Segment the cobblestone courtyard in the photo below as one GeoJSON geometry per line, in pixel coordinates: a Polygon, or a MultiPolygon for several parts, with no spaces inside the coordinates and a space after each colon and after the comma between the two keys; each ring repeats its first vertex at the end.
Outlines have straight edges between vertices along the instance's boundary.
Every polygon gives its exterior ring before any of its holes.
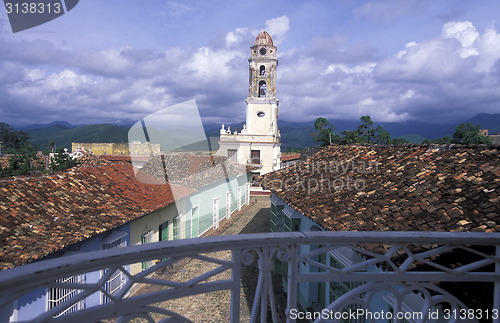
{"type": "MultiPolygon", "coordinates": [[[[161,307],[170,309],[186,317],[194,322],[229,322],[230,291],[218,291],[167,301],[161,303],[161,307]]],[[[218,230],[211,229],[203,236],[232,235],[247,233],[269,232],[269,207],[270,203],[268,197],[252,197],[250,205],[231,215],[231,219],[222,221],[218,230]]],[[[173,281],[184,282],[201,274],[217,267],[216,264],[195,259],[184,259],[175,263],[172,269],[168,269],[162,276],[173,281]]],[[[256,265],[242,267],[241,300],[240,320],[247,323],[250,319],[250,311],[256,285],[258,272],[256,265]]],[[[221,251],[205,255],[225,260],[230,260],[231,255],[229,251],[221,251]]],[[[225,271],[208,280],[230,279],[231,271],[225,271]]],[[[146,286],[140,289],[137,293],[153,292],[162,288],[157,286],[146,286]]]]}

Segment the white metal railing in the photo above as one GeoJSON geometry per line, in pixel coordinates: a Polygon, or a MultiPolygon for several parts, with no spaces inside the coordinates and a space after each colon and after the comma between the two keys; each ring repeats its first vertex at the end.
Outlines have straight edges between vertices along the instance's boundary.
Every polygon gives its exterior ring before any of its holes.
{"type": "MultiPolygon", "coordinates": [[[[376,322],[380,320],[367,316],[382,299],[393,314],[411,310],[422,313],[424,317],[404,321],[394,317],[391,322],[433,322],[428,313],[451,314],[449,322],[459,322],[461,313],[468,314],[467,299],[461,299],[439,284],[447,283],[481,282],[492,285],[492,294],[485,297],[492,301],[489,315],[482,310],[481,314],[490,316],[488,321],[499,322],[500,296],[500,235],[496,233],[378,232],[296,232],[288,233],[246,234],[234,236],[221,236],[161,242],[85,253],[43,261],[0,272],[0,313],[5,313],[19,297],[32,290],[59,288],[80,290],[57,305],[32,318],[30,322],[91,322],[118,317],[118,323],[134,318],[144,318],[150,322],[190,322],[186,314],[160,305],[164,301],[221,290],[230,290],[231,297],[228,321],[239,323],[242,268],[256,263],[259,271],[251,313],[251,322],[280,321],[280,316],[291,322],[300,317],[299,299],[304,297],[304,290],[313,290],[314,283],[347,282],[353,289],[333,299],[323,300],[323,312],[332,315],[315,317],[317,322],[329,321],[340,322],[343,314],[350,309],[364,310],[364,317],[356,317],[352,322],[376,322]],[[154,272],[183,258],[197,259],[213,266],[202,266],[206,270],[182,282],[156,276],[154,272]],[[118,270],[128,277],[119,292],[112,294],[108,303],[95,306],[79,307],[78,311],[55,317],[93,294],[103,291],[110,275],[118,270]],[[276,264],[283,264],[287,294],[286,313],[279,313],[272,281],[272,271],[276,264]],[[106,274],[98,281],[61,281],[61,277],[75,276],[107,269],[106,274]],[[129,264],[155,260],[166,259],[136,275],[127,270],[129,264]],[[325,258],[335,254],[348,254],[353,262],[341,268],[328,262],[325,258]],[[136,285],[160,285],[159,290],[129,295],[136,285]],[[212,252],[226,250],[231,256],[227,259],[217,257],[212,252]],[[230,272],[229,278],[217,278],[223,272],[230,272]]],[[[464,321],[475,322],[479,315],[477,311],[464,321]]]]}

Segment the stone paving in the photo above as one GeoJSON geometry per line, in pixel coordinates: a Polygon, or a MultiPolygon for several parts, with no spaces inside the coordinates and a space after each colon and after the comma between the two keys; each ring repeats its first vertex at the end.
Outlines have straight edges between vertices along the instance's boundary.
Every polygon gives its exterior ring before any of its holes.
{"type": "MultiPolygon", "coordinates": [[[[230,292],[226,290],[208,293],[162,302],[160,306],[174,311],[195,322],[229,322],[230,292]]],[[[269,232],[269,197],[252,197],[250,205],[244,207],[241,211],[233,213],[230,220],[221,221],[220,226],[217,230],[210,229],[204,236],[231,235],[247,233],[269,232]]],[[[174,281],[186,281],[212,269],[216,268],[216,264],[194,259],[184,259],[175,263],[172,269],[167,269],[162,278],[174,281]]],[[[242,267],[241,301],[240,322],[246,322],[250,321],[250,311],[257,279],[258,271],[256,265],[242,267]]],[[[228,260],[231,256],[229,250],[205,254],[211,257],[228,260]]],[[[163,287],[155,286],[145,286],[137,292],[141,294],[156,291],[163,287]]],[[[231,272],[226,271],[206,281],[210,281],[230,278],[231,272]]]]}

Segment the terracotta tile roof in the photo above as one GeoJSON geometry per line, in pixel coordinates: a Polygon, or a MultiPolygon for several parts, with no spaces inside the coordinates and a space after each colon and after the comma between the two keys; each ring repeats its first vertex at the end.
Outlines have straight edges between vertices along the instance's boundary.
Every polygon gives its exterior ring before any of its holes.
{"type": "MultiPolygon", "coordinates": [[[[156,210],[174,203],[171,187],[166,184],[161,185],[147,184],[135,177],[133,168],[128,162],[95,166],[80,166],[69,171],[51,175],[11,178],[0,181],[0,239],[2,243],[0,247],[0,269],[9,268],[27,263],[45,256],[53,252],[121,225],[156,210]]],[[[181,187],[175,187],[176,191],[188,196],[193,190],[181,187]]],[[[151,177],[139,171],[138,177],[151,177]]],[[[147,178],[147,183],[153,183],[151,179],[147,178]]]]}
{"type": "Polygon", "coordinates": [[[300,159],[301,156],[300,153],[294,153],[292,154],[286,154],[281,156],[281,161],[283,162],[293,160],[300,159]]]}
{"type": "Polygon", "coordinates": [[[110,164],[110,161],[104,159],[99,156],[91,154],[85,154],[77,159],[79,161],[81,165],[93,166],[104,165],[110,164]]]}
{"type": "Polygon", "coordinates": [[[334,231],[475,231],[500,232],[500,165],[498,148],[472,147],[443,147],[436,149],[420,146],[341,146],[331,145],[304,161],[278,171],[266,174],[260,179],[263,185],[298,211],[309,217],[324,229],[334,231]]]}
{"type": "Polygon", "coordinates": [[[159,179],[165,179],[166,174],[169,182],[180,185],[192,188],[197,189],[210,185],[230,177],[246,174],[248,170],[246,166],[237,163],[223,156],[210,156],[182,154],[167,154],[169,155],[154,156],[146,163],[142,169],[145,172],[159,179]]]}
{"type": "Polygon", "coordinates": [[[121,161],[130,162],[133,160],[132,159],[136,161],[142,161],[146,162],[149,158],[149,156],[136,155],[130,156],[132,155],[100,155],[101,158],[110,161],[121,161]]]}
{"type": "Polygon", "coordinates": [[[9,158],[7,156],[3,155],[3,157],[0,157],[0,167],[5,168],[3,167],[8,167],[9,165],[9,158]]]}

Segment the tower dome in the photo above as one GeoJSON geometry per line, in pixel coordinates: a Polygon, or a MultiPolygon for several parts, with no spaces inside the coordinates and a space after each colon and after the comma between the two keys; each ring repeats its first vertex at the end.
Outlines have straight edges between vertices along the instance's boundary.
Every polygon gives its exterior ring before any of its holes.
{"type": "Polygon", "coordinates": [[[269,45],[274,46],[273,41],[271,37],[266,31],[262,31],[257,37],[254,43],[254,45],[269,45]]]}

